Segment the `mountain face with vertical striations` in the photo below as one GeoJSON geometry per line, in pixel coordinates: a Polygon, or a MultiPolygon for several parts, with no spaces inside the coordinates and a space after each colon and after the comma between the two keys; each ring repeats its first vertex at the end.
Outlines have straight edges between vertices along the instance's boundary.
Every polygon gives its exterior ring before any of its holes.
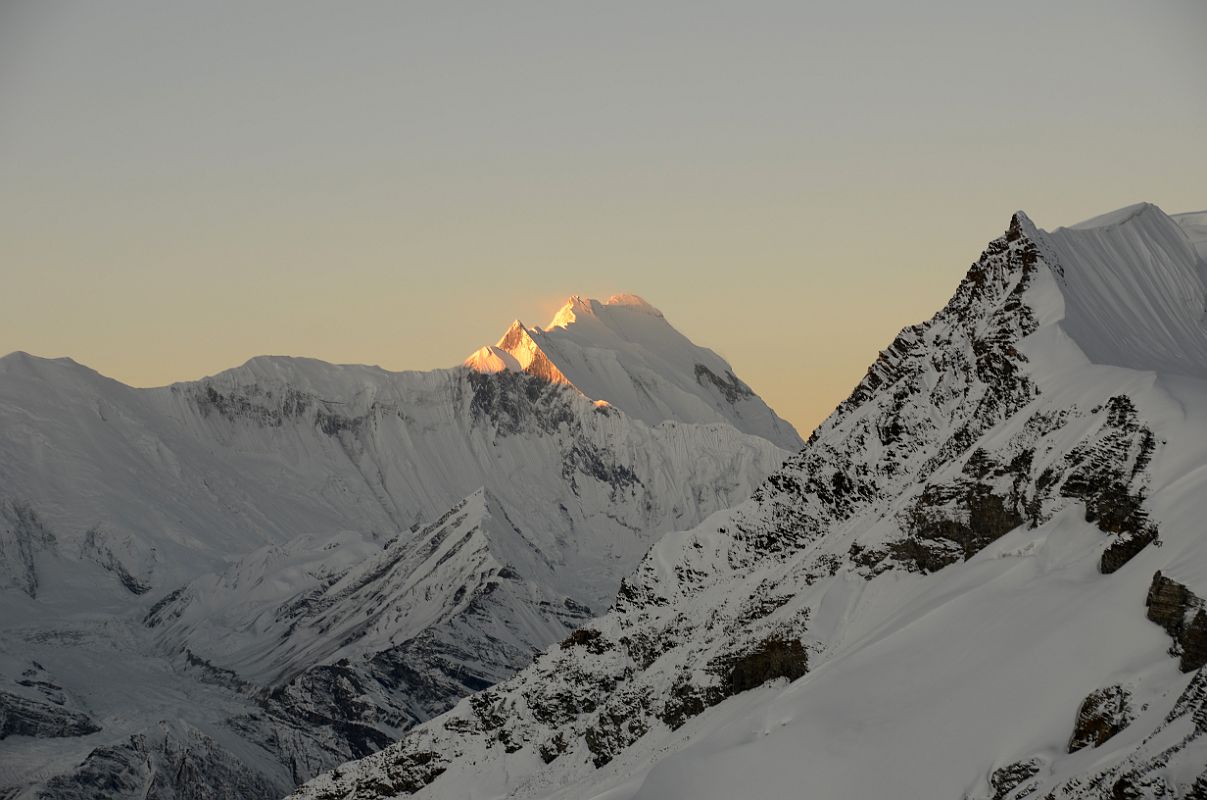
{"type": "MultiPolygon", "coordinates": [[[[68,359],[48,360],[16,352],[0,360],[0,798],[92,798],[100,785],[114,798],[277,797],[341,762],[372,753],[467,695],[507,678],[602,609],[661,533],[692,526],[742,500],[787,457],[796,432],[776,417],[778,439],[744,431],[717,414],[678,415],[674,401],[651,423],[610,403],[607,381],[592,383],[592,396],[567,383],[511,369],[489,372],[466,368],[404,373],[293,358],[262,357],[204,380],[154,389],[131,389],[68,359]]],[[[616,336],[640,339],[623,321],[612,320],[616,336]]],[[[616,397],[632,389],[627,375],[616,397]]]]}
{"type": "Polygon", "coordinates": [[[395,745],[315,779],[295,794],[307,800],[374,800],[399,796],[648,800],[814,797],[835,800],[894,798],[1106,800],[1207,797],[1207,268],[1201,215],[1170,216],[1143,203],[1069,228],[1040,231],[1020,212],[971,267],[948,303],[930,320],[901,330],[845,401],[748,500],[685,531],[664,535],[622,584],[608,612],[585,623],[518,674],[412,730],[395,745]]]}
{"type": "Polygon", "coordinates": [[[466,359],[465,365],[488,374],[503,371],[523,372],[574,387],[588,397],[615,407],[651,425],[667,420],[704,423],[725,422],[746,433],[758,435],[792,451],[804,444],[793,427],[780,418],[736,375],[730,365],[712,350],[697,346],[671,326],[660,311],[635,294],[619,294],[603,302],[573,295],[545,327],[528,327],[517,319],[494,346],[485,346],[466,359]]]}

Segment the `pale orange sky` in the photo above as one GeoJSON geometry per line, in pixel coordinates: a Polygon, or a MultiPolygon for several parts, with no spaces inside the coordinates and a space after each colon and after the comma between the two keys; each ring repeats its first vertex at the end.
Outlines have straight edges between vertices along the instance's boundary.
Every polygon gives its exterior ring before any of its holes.
{"type": "Polygon", "coordinates": [[[805,434],[841,400],[899,328],[933,314],[970,264],[1018,207],[1049,228],[1145,199],[1173,212],[1207,208],[1206,6],[1200,2],[1105,0],[900,3],[431,4],[16,2],[0,5],[0,350],[72,357],[124,382],[148,386],[210,374],[265,352],[402,368],[448,367],[499,335],[513,318],[542,325],[568,294],[640,293],[682,331],[730,360],[736,371],[805,434]]]}

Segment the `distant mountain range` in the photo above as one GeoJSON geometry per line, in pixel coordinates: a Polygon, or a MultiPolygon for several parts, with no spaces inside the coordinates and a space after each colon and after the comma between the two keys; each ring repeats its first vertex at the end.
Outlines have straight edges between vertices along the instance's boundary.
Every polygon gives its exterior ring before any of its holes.
{"type": "Polygon", "coordinates": [[[402,373],[302,359],[263,357],[201,381],[134,390],[72,361],[13,353],[0,362],[0,797],[93,797],[101,784],[109,797],[280,797],[319,772],[378,750],[412,727],[524,667],[536,653],[607,607],[621,582],[662,533],[693,526],[746,498],[801,442],[794,429],[771,411],[719,356],[688,341],[641,299],[629,295],[605,304],[573,297],[546,330],[515,325],[505,338],[541,344],[497,369],[486,358],[448,370],[402,373]]]}

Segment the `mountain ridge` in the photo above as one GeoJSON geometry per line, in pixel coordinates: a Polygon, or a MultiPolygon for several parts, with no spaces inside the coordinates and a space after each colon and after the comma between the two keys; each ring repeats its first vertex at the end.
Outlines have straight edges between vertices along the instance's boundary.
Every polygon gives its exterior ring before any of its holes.
{"type": "MultiPolygon", "coordinates": [[[[1095,350],[1092,330],[1077,327],[1077,291],[1097,297],[1128,269],[1182,272],[1161,228],[1145,224],[1145,209],[1114,226],[1132,247],[1099,248],[1102,228],[1066,233],[1039,231],[1020,213],[972,266],[947,305],[930,320],[904,329],[830,418],[744,503],[686,531],[664,535],[622,585],[612,608],[510,679],[416,729],[396,745],[309,783],[294,795],[309,800],[364,800],[405,795],[692,800],[741,796],[952,797],[966,800],[1196,798],[1207,790],[1207,610],[1207,566],[1199,521],[1207,512],[1202,465],[1207,458],[1207,382],[1194,374],[1199,328],[1188,324],[1155,341],[1176,356],[1154,370],[1120,365],[1137,355],[1129,343],[1095,350]]],[[[1138,288],[1159,302],[1147,307],[1192,319],[1202,297],[1159,278],[1138,288]]]]}
{"type": "Polygon", "coordinates": [[[645,423],[565,386],[522,373],[485,374],[462,367],[410,373],[291,357],[259,357],[199,381],[136,390],[71,361],[16,355],[0,360],[0,652],[0,717],[22,721],[0,751],[0,794],[68,798],[102,782],[185,792],[175,781],[192,770],[212,775],[209,792],[238,798],[281,794],[340,761],[372,752],[468,693],[507,677],[605,602],[657,533],[697,520],[746,496],[788,454],[771,442],[721,421],[645,423]]]}

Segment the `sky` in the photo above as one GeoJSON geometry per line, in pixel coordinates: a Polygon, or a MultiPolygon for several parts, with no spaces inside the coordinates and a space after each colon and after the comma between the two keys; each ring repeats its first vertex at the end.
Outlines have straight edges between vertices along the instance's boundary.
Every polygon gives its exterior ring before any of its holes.
{"type": "Polygon", "coordinates": [[[1173,213],[1207,208],[1207,9],[1202,0],[1158,0],[773,2],[441,3],[405,2],[0,0],[0,350],[71,357],[127,384],[150,386],[212,374],[259,354],[300,355],[400,369],[452,367],[515,320],[544,325],[568,295],[640,294],[692,340],[717,350],[774,407],[806,434],[846,395],[900,328],[927,318],[944,303],[971,262],[1020,207],[1049,229],[1146,199],[1173,213]]]}

